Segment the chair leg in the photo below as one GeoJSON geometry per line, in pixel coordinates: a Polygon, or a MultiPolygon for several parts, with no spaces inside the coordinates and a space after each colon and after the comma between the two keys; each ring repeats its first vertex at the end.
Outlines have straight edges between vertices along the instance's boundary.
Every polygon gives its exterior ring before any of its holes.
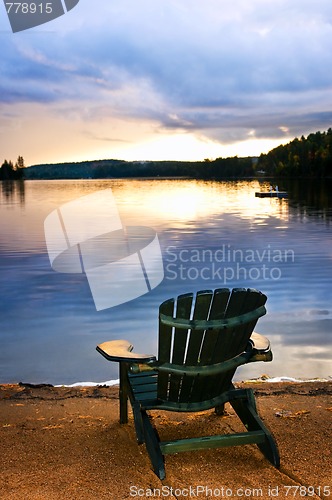
{"type": "Polygon", "coordinates": [[[276,467],[279,468],[280,464],[280,457],[276,443],[271,433],[259,416],[257,412],[256,404],[254,395],[252,389],[246,389],[243,393],[243,397],[238,399],[231,400],[230,403],[240,419],[247,429],[249,431],[262,430],[265,435],[265,442],[261,443],[257,443],[257,445],[266,458],[276,467]]]}
{"type": "Polygon", "coordinates": [[[166,477],[163,455],[160,448],[159,442],[160,442],[158,434],[151,423],[146,411],[142,410],[141,412],[143,424],[145,438],[145,442],[146,446],[155,474],[162,480],[166,477]]]}
{"type": "Polygon", "coordinates": [[[276,468],[280,468],[280,458],[278,449],[275,441],[271,433],[267,432],[269,433],[266,433],[266,441],[265,443],[261,443],[257,445],[260,449],[263,454],[276,468]]]}
{"type": "Polygon", "coordinates": [[[225,404],[221,404],[215,407],[215,412],[218,416],[222,416],[226,414],[225,409],[225,404]]]}
{"type": "Polygon", "coordinates": [[[142,416],[142,412],[140,404],[137,401],[132,403],[132,407],[134,419],[135,428],[137,441],[138,444],[142,444],[145,442],[144,427],[142,416]]]}
{"type": "Polygon", "coordinates": [[[119,365],[119,377],[120,381],[119,390],[120,417],[120,424],[124,424],[128,423],[128,389],[127,370],[128,368],[126,363],[120,362],[119,365]]]}

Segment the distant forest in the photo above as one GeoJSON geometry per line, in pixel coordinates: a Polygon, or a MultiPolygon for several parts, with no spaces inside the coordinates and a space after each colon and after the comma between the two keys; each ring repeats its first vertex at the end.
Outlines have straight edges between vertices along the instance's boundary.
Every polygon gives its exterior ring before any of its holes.
{"type": "Polygon", "coordinates": [[[300,139],[296,138],[288,144],[278,146],[266,154],[263,154],[259,157],[256,168],[263,171],[268,175],[279,177],[312,178],[321,178],[332,177],[332,130],[330,127],[327,132],[321,132],[311,133],[306,139],[303,135],[300,139]]]}
{"type": "Polygon", "coordinates": [[[309,178],[315,179],[332,177],[332,130],[330,127],[327,132],[320,132],[312,133],[306,137],[296,138],[287,144],[278,146],[266,154],[261,154],[259,158],[241,158],[237,157],[223,158],[193,162],[173,161],[139,161],[129,162],[121,160],[103,160],[36,165],[25,168],[23,156],[19,156],[15,165],[10,161],[5,160],[0,169],[0,180],[13,179],[73,179],[90,178],[94,179],[109,178],[131,178],[150,177],[154,178],[171,177],[180,177],[202,179],[234,179],[249,178],[258,175],[264,175],[270,177],[309,178]]]}
{"type": "Polygon", "coordinates": [[[163,177],[180,177],[206,179],[239,178],[246,178],[254,175],[254,167],[252,158],[241,158],[236,157],[224,159],[220,158],[212,161],[208,160],[197,162],[169,161],[163,161],[129,162],[121,160],[106,160],[90,161],[75,163],[67,163],[43,165],[36,165],[25,169],[25,179],[67,179],[90,178],[96,179],[105,178],[131,178],[150,177],[154,178],[163,177]]]}

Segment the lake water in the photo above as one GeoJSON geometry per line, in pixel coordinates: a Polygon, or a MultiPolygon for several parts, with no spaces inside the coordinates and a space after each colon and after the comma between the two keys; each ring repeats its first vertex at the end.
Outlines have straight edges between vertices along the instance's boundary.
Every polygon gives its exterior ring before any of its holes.
{"type": "Polygon", "coordinates": [[[268,295],[267,314],[259,320],[256,331],[269,336],[274,354],[273,363],[256,363],[239,368],[236,375],[237,380],[257,377],[263,374],[301,378],[328,378],[332,376],[332,223],[332,184],[295,183],[279,187],[289,191],[289,199],[257,198],[254,192],[268,190],[268,183],[262,181],[210,182],[191,180],[122,180],[84,180],[0,182],[0,323],[1,327],[0,383],[24,381],[34,383],[70,384],[80,381],[100,382],[118,378],[117,364],[108,362],[95,351],[95,345],[107,340],[125,338],[133,343],[137,352],[155,353],[157,348],[157,326],[158,306],[165,299],[185,292],[224,287],[255,287],[268,295]],[[112,190],[122,222],[127,226],[145,226],[157,232],[163,256],[164,278],[160,284],[144,295],[125,303],[97,311],[85,274],[59,273],[51,268],[44,236],[44,222],[47,216],[65,203],[108,188],[112,190]]]}

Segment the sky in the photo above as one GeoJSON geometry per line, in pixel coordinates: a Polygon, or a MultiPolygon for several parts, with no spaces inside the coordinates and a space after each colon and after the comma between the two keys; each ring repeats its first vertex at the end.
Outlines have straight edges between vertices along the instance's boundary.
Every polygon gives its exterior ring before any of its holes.
{"type": "Polygon", "coordinates": [[[332,0],[155,0],[81,0],[72,10],[48,23],[16,33],[12,32],[3,1],[0,5],[0,163],[5,159],[15,161],[20,154],[24,157],[26,165],[111,158],[127,160],[199,160],[231,156],[258,156],[290,140],[332,127],[332,0]]]}

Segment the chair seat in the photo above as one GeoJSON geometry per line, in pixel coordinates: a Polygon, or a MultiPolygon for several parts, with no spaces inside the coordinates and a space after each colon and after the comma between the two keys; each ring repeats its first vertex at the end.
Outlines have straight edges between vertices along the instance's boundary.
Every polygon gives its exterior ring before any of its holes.
{"type": "Polygon", "coordinates": [[[128,378],[133,392],[134,398],[145,406],[145,404],[152,405],[158,405],[157,391],[158,373],[154,371],[141,372],[143,373],[133,374],[129,373],[128,378]]]}

